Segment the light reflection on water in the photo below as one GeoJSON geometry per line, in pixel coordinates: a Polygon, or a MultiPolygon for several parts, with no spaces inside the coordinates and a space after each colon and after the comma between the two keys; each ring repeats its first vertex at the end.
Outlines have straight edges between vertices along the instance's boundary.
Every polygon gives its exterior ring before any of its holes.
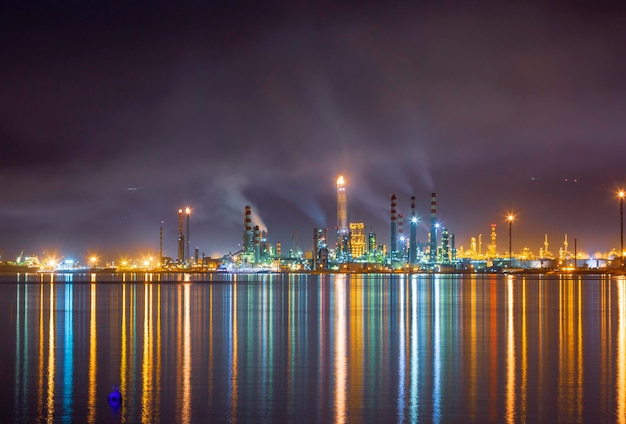
{"type": "Polygon", "coordinates": [[[12,384],[3,384],[0,408],[16,421],[59,422],[330,422],[626,422],[626,278],[599,276],[525,276],[291,275],[217,276],[140,274],[104,275],[0,275],[0,316],[3,364],[10,366],[12,384]],[[107,404],[107,394],[118,385],[124,400],[118,411],[107,404]]]}

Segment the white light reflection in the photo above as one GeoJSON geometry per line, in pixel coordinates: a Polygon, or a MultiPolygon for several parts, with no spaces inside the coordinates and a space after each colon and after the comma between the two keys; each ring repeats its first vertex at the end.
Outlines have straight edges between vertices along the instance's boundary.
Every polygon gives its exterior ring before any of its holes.
{"type": "Polygon", "coordinates": [[[398,400],[397,404],[398,414],[398,421],[402,423],[405,421],[405,395],[406,373],[406,339],[405,334],[406,330],[405,321],[405,283],[403,275],[398,283],[398,298],[399,309],[398,316],[399,326],[398,331],[399,337],[398,380],[398,400]]]}
{"type": "Polygon", "coordinates": [[[418,412],[419,403],[418,378],[419,371],[418,352],[418,307],[417,276],[412,276],[411,285],[411,328],[410,332],[411,342],[411,375],[410,379],[411,383],[410,393],[409,414],[411,422],[417,422],[419,417],[418,412]]]}
{"type": "Polygon", "coordinates": [[[346,342],[347,336],[346,321],[346,276],[343,274],[338,274],[335,280],[335,380],[335,423],[344,423],[348,421],[346,410],[347,360],[347,349],[346,342]]]}
{"type": "MultiPolygon", "coordinates": [[[[21,338],[21,330],[20,326],[21,320],[21,309],[20,311],[21,303],[20,295],[21,289],[21,284],[16,285],[17,290],[16,307],[16,315],[15,319],[16,325],[15,361],[16,359],[15,368],[15,387],[14,408],[16,412],[16,421],[20,419],[17,413],[21,410],[19,396],[21,392],[20,388],[22,381],[21,375],[22,371],[21,361],[22,359],[21,347],[22,343],[21,338]]],[[[19,273],[18,275],[18,282],[19,280],[19,273]]]]}
{"type": "Polygon", "coordinates": [[[434,293],[433,299],[434,309],[433,360],[433,422],[437,423],[441,422],[441,340],[440,317],[441,312],[440,301],[440,280],[438,276],[435,276],[432,284],[434,293]]]}
{"type": "Polygon", "coordinates": [[[73,326],[73,284],[65,284],[64,311],[64,322],[63,333],[64,333],[63,364],[63,421],[71,421],[73,410],[73,404],[72,406],[74,381],[73,377],[74,365],[73,353],[74,349],[73,326]]]}

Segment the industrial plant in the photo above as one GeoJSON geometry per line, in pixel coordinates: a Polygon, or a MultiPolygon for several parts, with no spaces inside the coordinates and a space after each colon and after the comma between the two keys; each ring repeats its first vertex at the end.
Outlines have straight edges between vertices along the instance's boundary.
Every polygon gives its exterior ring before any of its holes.
{"type": "MultiPolygon", "coordinates": [[[[16,261],[0,262],[0,271],[59,271],[111,269],[120,270],[219,272],[319,272],[523,272],[533,271],[546,272],[555,271],[623,269],[623,253],[615,251],[593,256],[578,250],[577,241],[570,243],[566,233],[562,244],[554,254],[550,249],[547,233],[537,256],[527,246],[517,253],[513,253],[511,232],[515,217],[512,213],[507,217],[508,234],[500,239],[508,240],[508,246],[503,249],[496,244],[498,237],[496,224],[491,224],[488,245],[483,247],[483,233],[470,238],[468,248],[458,247],[455,233],[441,223],[438,217],[437,193],[430,193],[430,216],[424,223],[417,212],[418,198],[400,199],[393,193],[389,199],[389,240],[383,240],[363,222],[350,222],[348,205],[349,193],[346,179],[341,174],[336,181],[336,227],[331,231],[327,228],[313,228],[311,237],[303,249],[296,242],[288,249],[283,249],[280,241],[270,241],[268,230],[253,220],[253,211],[251,205],[243,205],[242,236],[240,248],[219,258],[206,257],[197,247],[191,252],[190,220],[191,210],[189,206],[177,210],[177,257],[166,256],[163,251],[163,226],[160,227],[159,253],[145,258],[110,262],[91,256],[82,264],[77,260],[47,258],[40,262],[36,255],[24,256],[22,251],[16,261]],[[405,215],[401,212],[403,203],[410,204],[408,219],[408,237],[405,231],[405,215]],[[423,230],[424,240],[419,238],[418,227],[423,230]]],[[[620,190],[620,207],[624,196],[620,190]]]]}
{"type": "Polygon", "coordinates": [[[161,239],[161,268],[175,270],[183,268],[203,269],[219,272],[259,272],[292,271],[323,272],[513,272],[523,270],[592,269],[611,267],[612,260],[620,256],[618,252],[612,252],[606,257],[593,259],[569,245],[567,235],[557,254],[550,252],[547,234],[543,246],[536,257],[527,247],[517,254],[512,253],[510,230],[515,217],[509,214],[509,247],[499,251],[497,243],[497,225],[491,223],[489,245],[483,248],[482,234],[471,238],[468,248],[458,247],[454,232],[442,225],[438,218],[437,193],[431,193],[429,200],[430,210],[425,237],[420,241],[417,228],[425,226],[417,212],[417,199],[415,195],[407,199],[410,206],[408,218],[408,236],[405,232],[405,215],[399,212],[399,200],[395,193],[390,195],[389,212],[390,240],[382,240],[362,222],[350,222],[348,208],[348,189],[346,179],[341,174],[336,181],[336,227],[331,231],[327,228],[313,228],[310,247],[302,249],[296,246],[284,252],[280,241],[271,242],[267,231],[253,221],[252,207],[246,204],[243,209],[243,227],[241,249],[218,259],[199,257],[197,248],[193,259],[189,253],[189,207],[178,211],[178,256],[176,260],[163,257],[161,239]]]}

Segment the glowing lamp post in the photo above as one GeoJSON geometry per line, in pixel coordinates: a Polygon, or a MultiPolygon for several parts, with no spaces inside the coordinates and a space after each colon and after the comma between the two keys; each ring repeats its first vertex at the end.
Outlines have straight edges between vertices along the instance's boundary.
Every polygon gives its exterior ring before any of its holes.
{"type": "Polygon", "coordinates": [[[509,268],[511,268],[512,264],[512,223],[514,218],[510,213],[507,218],[509,223],[509,268]]]}
{"type": "Polygon", "coordinates": [[[619,197],[619,232],[620,252],[619,250],[620,258],[620,267],[624,269],[624,195],[626,194],[624,190],[620,190],[617,194],[619,197]]]}

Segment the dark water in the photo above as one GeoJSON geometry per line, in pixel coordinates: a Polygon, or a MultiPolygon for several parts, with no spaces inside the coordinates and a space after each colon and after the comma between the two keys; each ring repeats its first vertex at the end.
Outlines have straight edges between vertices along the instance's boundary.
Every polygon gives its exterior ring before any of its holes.
{"type": "Polygon", "coordinates": [[[626,279],[606,276],[513,276],[345,276],[269,275],[208,277],[199,275],[22,275],[0,275],[0,331],[1,373],[0,414],[8,422],[230,422],[234,423],[327,422],[626,422],[626,279]],[[106,399],[114,385],[118,385],[124,401],[119,409],[111,407],[106,399]]]}

